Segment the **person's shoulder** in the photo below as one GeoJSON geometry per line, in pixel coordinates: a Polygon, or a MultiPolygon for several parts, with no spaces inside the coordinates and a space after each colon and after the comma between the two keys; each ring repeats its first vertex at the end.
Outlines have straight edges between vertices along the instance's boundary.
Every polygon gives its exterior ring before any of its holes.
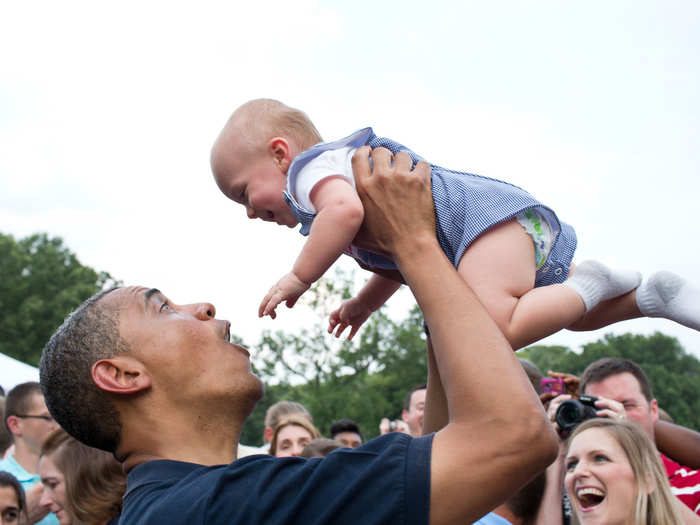
{"type": "Polygon", "coordinates": [[[664,455],[660,454],[662,462],[668,476],[670,484],[674,487],[688,487],[693,486],[699,489],[693,492],[700,494],[700,471],[681,465],[664,455]]]}
{"type": "Polygon", "coordinates": [[[263,466],[275,458],[264,455],[254,455],[226,464],[212,466],[169,460],[156,460],[143,463],[133,468],[127,475],[127,487],[123,500],[122,522],[137,521],[144,524],[169,522],[174,523],[190,523],[189,519],[204,515],[209,512],[218,495],[224,496],[228,505],[236,505],[236,500],[249,492],[250,488],[260,481],[255,472],[264,472],[263,466]]]}
{"type": "Polygon", "coordinates": [[[26,484],[31,482],[32,484],[38,480],[38,477],[26,471],[14,458],[11,453],[5,458],[0,461],[0,471],[8,472],[14,476],[26,487],[26,484]]]}
{"type": "Polygon", "coordinates": [[[669,476],[676,475],[681,475],[685,477],[692,475],[700,475],[700,471],[682,465],[676,462],[663,454],[660,454],[663,466],[664,466],[669,476]]]}

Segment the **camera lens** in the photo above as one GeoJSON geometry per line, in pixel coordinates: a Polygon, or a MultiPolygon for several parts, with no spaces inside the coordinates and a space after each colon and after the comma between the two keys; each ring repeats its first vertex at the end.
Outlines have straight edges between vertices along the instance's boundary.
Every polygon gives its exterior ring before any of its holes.
{"type": "Polygon", "coordinates": [[[583,420],[583,410],[584,408],[580,401],[573,399],[562,402],[558,408],[555,417],[556,422],[562,430],[570,430],[583,420]]]}

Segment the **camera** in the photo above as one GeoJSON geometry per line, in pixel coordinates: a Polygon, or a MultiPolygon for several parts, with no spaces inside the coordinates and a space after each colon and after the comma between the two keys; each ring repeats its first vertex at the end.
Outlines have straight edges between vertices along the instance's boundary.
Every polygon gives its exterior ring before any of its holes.
{"type": "Polygon", "coordinates": [[[558,408],[555,415],[555,419],[557,423],[562,431],[572,431],[577,425],[586,420],[597,417],[595,403],[598,398],[594,396],[586,395],[582,395],[577,399],[572,399],[562,402],[558,408]]]}

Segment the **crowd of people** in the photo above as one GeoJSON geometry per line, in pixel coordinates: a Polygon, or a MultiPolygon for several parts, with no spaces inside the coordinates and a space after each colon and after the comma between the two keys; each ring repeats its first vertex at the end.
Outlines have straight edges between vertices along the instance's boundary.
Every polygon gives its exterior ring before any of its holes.
{"type": "MultiPolygon", "coordinates": [[[[580,378],[564,373],[549,373],[564,380],[569,393],[558,395],[542,393],[543,375],[536,366],[525,360],[519,360],[535,392],[539,394],[552,425],[560,439],[560,451],[556,460],[508,499],[474,522],[479,525],[594,523],[700,523],[700,434],[659,418],[660,411],[643,370],[633,362],[615,357],[592,362],[580,378]],[[582,415],[564,430],[556,417],[562,404],[582,394],[594,396],[595,414],[582,415]],[[670,449],[657,449],[655,435],[662,435],[670,449]],[[689,465],[678,464],[689,459],[689,465]]],[[[127,477],[120,463],[110,453],[82,444],[56,425],[46,408],[38,382],[22,383],[10,391],[5,400],[4,420],[12,438],[0,463],[0,525],[8,523],[118,524],[127,477]]],[[[333,422],[324,438],[313,422],[313,416],[301,403],[284,400],[271,405],[266,412],[262,447],[238,445],[237,458],[261,454],[282,458],[325,458],[335,450],[359,448],[365,440],[356,422],[346,418],[333,422]]],[[[415,438],[423,434],[423,417],[427,385],[421,384],[407,392],[400,420],[383,419],[377,427],[381,435],[400,431],[415,438]]]]}
{"type": "MultiPolygon", "coordinates": [[[[3,420],[13,441],[0,464],[0,501],[3,519],[32,523],[159,524],[163,523],[448,524],[601,523],[700,524],[700,433],[659,420],[659,409],[643,370],[627,360],[605,359],[591,364],[579,378],[555,372],[567,389],[565,394],[542,393],[543,374],[531,363],[518,361],[507,335],[445,253],[437,235],[430,167],[405,153],[361,147],[352,155],[352,169],[364,216],[354,241],[361,249],[389,256],[423,312],[427,337],[427,382],[407,392],[401,418],[378,421],[380,436],[365,442],[360,427],[340,415],[323,438],[307,408],[288,400],[272,406],[266,415],[262,449],[240,444],[242,426],[263,394],[263,383],[252,371],[248,350],[230,341],[231,323],[216,318],[216,308],[210,303],[178,305],[157,288],[120,287],[100,292],[80,305],[46,343],[40,363],[40,383],[24,383],[8,392],[3,420]],[[561,415],[564,407],[589,407],[563,427],[561,415]]],[[[688,310],[687,286],[683,282],[682,313],[688,310]]],[[[241,200],[250,188],[236,189],[229,196],[241,200]]],[[[591,306],[587,327],[596,323],[596,307],[591,306]]],[[[617,307],[606,303],[605,324],[617,307]]],[[[620,318],[638,315],[624,308],[620,318]]],[[[287,154],[262,161],[287,160],[287,154]]]]}

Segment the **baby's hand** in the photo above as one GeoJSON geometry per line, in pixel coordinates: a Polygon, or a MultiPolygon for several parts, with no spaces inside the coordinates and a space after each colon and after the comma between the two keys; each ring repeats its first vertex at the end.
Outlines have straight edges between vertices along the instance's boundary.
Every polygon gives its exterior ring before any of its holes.
{"type": "Polygon", "coordinates": [[[372,312],[372,310],[356,297],[343,301],[340,307],[330,314],[328,333],[332,334],[336,329],[335,336],[338,339],[348,325],[352,328],[347,338],[350,341],[358,330],[361,325],[368,319],[372,312]]]}
{"type": "Polygon", "coordinates": [[[288,308],[292,308],[299,298],[311,285],[304,282],[290,272],[281,279],[271,288],[259,306],[259,318],[269,314],[273,320],[276,316],[275,309],[283,300],[288,308]]]}

